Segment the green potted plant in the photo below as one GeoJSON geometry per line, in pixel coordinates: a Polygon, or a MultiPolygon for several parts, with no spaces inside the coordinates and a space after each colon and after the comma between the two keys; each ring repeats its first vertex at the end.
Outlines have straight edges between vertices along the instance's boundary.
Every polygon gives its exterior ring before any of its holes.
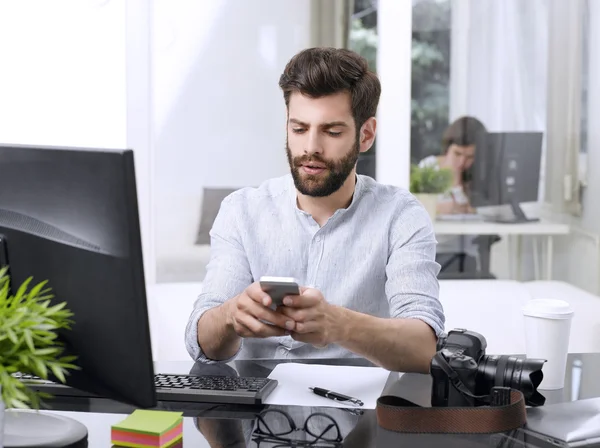
{"type": "Polygon", "coordinates": [[[10,280],[7,267],[0,269],[0,447],[2,441],[4,408],[39,409],[43,399],[50,396],[32,390],[13,374],[18,373],[29,373],[48,380],[50,371],[55,378],[64,383],[69,369],[79,369],[73,363],[77,357],[63,355],[64,347],[58,339],[58,330],[70,329],[72,313],[66,307],[66,302],[51,305],[52,294],[45,281],[31,286],[33,278],[28,279],[10,294],[10,280]]]}
{"type": "Polygon", "coordinates": [[[444,193],[451,187],[453,175],[450,169],[427,165],[421,166],[412,164],[411,168],[410,179],[410,190],[424,206],[428,212],[432,220],[435,220],[437,213],[436,214],[438,196],[444,193]]]}

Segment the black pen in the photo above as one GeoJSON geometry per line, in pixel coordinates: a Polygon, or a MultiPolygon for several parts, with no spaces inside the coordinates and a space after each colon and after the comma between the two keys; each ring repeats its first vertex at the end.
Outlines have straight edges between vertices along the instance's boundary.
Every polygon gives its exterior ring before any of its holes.
{"type": "Polygon", "coordinates": [[[310,390],[317,395],[339,402],[349,402],[355,405],[362,406],[365,404],[362,401],[356,398],[351,397],[335,392],[321,388],[315,387],[309,387],[310,390]]]}

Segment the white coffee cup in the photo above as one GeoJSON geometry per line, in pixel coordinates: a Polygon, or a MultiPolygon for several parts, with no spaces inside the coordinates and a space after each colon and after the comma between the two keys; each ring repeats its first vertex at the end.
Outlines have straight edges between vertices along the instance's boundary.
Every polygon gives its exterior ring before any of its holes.
{"type": "Polygon", "coordinates": [[[547,390],[562,389],[564,385],[566,366],[569,344],[571,323],[574,312],[566,301],[554,299],[531,299],[523,308],[524,319],[526,354],[527,358],[545,359],[546,361],[542,369],[543,379],[538,389],[547,390]]]}

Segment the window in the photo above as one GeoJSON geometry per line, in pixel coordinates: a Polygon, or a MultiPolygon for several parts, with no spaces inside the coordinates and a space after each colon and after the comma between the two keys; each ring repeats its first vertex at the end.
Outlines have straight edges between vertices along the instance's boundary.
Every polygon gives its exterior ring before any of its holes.
{"type": "Polygon", "coordinates": [[[450,0],[414,0],[413,5],[411,105],[411,162],[416,163],[427,156],[440,154],[441,137],[449,121],[450,81],[451,5],[450,0]]]}
{"type": "MultiPolygon", "coordinates": [[[[377,31],[377,0],[354,0],[354,10],[351,17],[350,30],[348,42],[349,49],[350,49],[365,57],[371,70],[377,71],[376,63],[378,38],[377,31]]],[[[357,173],[366,175],[375,178],[376,174],[376,140],[371,149],[367,152],[360,155],[357,165],[357,173]]]]}

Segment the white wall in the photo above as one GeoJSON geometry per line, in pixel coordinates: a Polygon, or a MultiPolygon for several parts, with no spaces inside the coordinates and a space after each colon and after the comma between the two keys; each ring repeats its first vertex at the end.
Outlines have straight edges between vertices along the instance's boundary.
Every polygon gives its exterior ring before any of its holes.
{"type": "Polygon", "coordinates": [[[287,2],[272,0],[198,2],[189,0],[155,0],[153,15],[153,128],[155,151],[155,225],[157,258],[172,256],[184,246],[193,245],[199,219],[203,187],[240,187],[259,184],[263,180],[289,172],[285,154],[285,106],[278,85],[279,76],[290,57],[310,43],[310,0],[287,2]]]}
{"type": "Polygon", "coordinates": [[[21,0],[0,2],[0,139],[2,143],[42,144],[124,148],[126,140],[125,113],[126,108],[125,61],[125,1],[111,1],[104,5],[97,1],[67,0],[21,0]]]}
{"type": "Polygon", "coordinates": [[[149,27],[143,13],[149,2],[143,0],[21,0],[0,2],[0,59],[2,67],[0,71],[0,143],[12,143],[125,149],[134,148],[146,275],[148,282],[153,282],[154,261],[150,244],[153,240],[150,222],[150,149],[143,139],[143,115],[149,113],[149,106],[144,102],[148,97],[148,90],[142,82],[150,70],[142,65],[149,38],[143,34],[149,27]]]}
{"type": "Polygon", "coordinates": [[[409,188],[410,166],[411,79],[412,25],[412,1],[378,0],[378,29],[377,70],[382,86],[382,90],[377,117],[378,121],[376,159],[376,178],[380,182],[405,188],[409,188]]]}
{"type": "Polygon", "coordinates": [[[156,266],[154,248],[154,225],[153,221],[154,211],[153,191],[154,183],[154,155],[152,125],[151,64],[151,34],[152,30],[151,15],[152,9],[149,0],[124,0],[126,4],[126,34],[125,38],[126,50],[126,96],[127,100],[126,123],[127,147],[134,150],[139,212],[144,261],[145,279],[147,284],[153,284],[156,280],[156,266]]]}

